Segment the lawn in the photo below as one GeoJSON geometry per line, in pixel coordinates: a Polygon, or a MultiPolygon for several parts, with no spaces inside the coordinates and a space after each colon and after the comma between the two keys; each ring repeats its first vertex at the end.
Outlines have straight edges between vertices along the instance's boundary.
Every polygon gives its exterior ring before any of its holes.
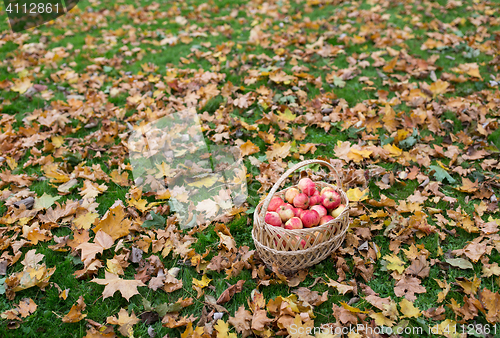
{"type": "MultiPolygon", "coordinates": [[[[500,337],[500,215],[498,208],[500,178],[498,113],[500,109],[500,1],[281,0],[259,1],[173,1],[82,1],[66,16],[20,33],[11,32],[4,7],[0,7],[0,337],[272,337],[276,335],[298,337],[369,337],[371,330],[387,336],[398,330],[405,337],[500,337]],[[254,210],[282,174],[293,165],[307,159],[325,159],[338,169],[350,202],[350,227],[341,247],[323,262],[289,276],[269,269],[256,254],[251,234],[254,210]],[[241,204],[227,205],[217,180],[205,172],[218,168],[216,150],[228,154],[231,146],[240,150],[239,171],[226,172],[243,189],[241,204]],[[133,153],[129,140],[155,124],[169,131],[156,143],[176,146],[153,158],[142,148],[133,153]],[[182,163],[169,160],[168,151],[188,158],[182,163]],[[182,138],[188,135],[204,144],[201,149],[182,138]],[[183,173],[184,185],[172,173],[174,167],[183,173]],[[154,178],[171,186],[167,191],[156,185],[154,178]],[[174,214],[181,204],[189,206],[185,213],[174,214]],[[331,333],[312,331],[323,326],[331,328],[331,333]]],[[[295,185],[303,174],[315,180],[334,182],[327,168],[312,164],[288,177],[284,186],[295,185]]]]}

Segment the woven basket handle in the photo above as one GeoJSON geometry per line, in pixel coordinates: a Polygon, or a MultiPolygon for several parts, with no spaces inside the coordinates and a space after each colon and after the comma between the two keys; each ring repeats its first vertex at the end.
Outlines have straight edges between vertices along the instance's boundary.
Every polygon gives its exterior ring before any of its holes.
{"type": "Polygon", "coordinates": [[[274,195],[278,190],[283,182],[288,178],[288,176],[298,169],[311,164],[316,163],[321,164],[328,167],[335,175],[336,182],[338,187],[342,188],[342,181],[337,171],[334,166],[327,162],[322,160],[306,160],[296,164],[291,168],[286,171],[278,180],[274,185],[264,201],[259,218],[260,218],[260,223],[264,224],[265,213],[266,213],[271,200],[274,195]]]}

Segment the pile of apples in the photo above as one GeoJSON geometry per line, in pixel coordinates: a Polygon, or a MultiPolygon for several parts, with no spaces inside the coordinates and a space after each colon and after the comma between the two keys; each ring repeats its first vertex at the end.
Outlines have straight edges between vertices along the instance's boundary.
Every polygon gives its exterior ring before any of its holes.
{"type": "Polygon", "coordinates": [[[298,188],[289,188],[284,195],[286,202],[280,197],[274,196],[271,200],[265,218],[265,222],[273,226],[278,226],[290,230],[314,227],[328,222],[334,219],[341,214],[345,207],[341,202],[341,197],[339,193],[332,188],[326,187],[318,191],[313,181],[308,178],[302,178],[297,185],[298,188]]]}

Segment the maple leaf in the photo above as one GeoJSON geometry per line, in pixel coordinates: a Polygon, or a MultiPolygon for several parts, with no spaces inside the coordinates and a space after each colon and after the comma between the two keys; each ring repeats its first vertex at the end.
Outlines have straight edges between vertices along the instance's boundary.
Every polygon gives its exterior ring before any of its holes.
{"type": "Polygon", "coordinates": [[[393,254],[389,255],[387,255],[382,258],[388,261],[388,263],[385,267],[390,270],[397,271],[401,274],[405,270],[404,263],[397,255],[393,254]]]}
{"type": "Polygon", "coordinates": [[[128,234],[129,234],[130,230],[131,221],[125,218],[125,211],[123,203],[121,200],[117,200],[110,208],[103,217],[92,230],[96,233],[100,230],[104,231],[109,235],[115,240],[128,234]]]}
{"type": "Polygon", "coordinates": [[[481,277],[490,277],[493,276],[491,275],[500,276],[500,266],[498,265],[499,264],[495,262],[492,264],[485,264],[483,263],[482,269],[482,273],[483,273],[481,277]]]}
{"type": "Polygon", "coordinates": [[[293,122],[296,118],[297,117],[296,115],[292,113],[290,109],[286,108],[284,112],[285,113],[278,112],[278,118],[283,121],[288,122],[293,122]]]}
{"type": "Polygon", "coordinates": [[[207,218],[212,218],[216,216],[219,210],[219,205],[212,199],[206,199],[204,200],[199,202],[196,206],[196,211],[203,212],[205,213],[207,218]]]}
{"type": "Polygon", "coordinates": [[[201,288],[207,287],[210,282],[213,280],[209,278],[205,275],[203,275],[201,280],[196,280],[198,279],[193,278],[192,283],[193,285],[198,287],[201,288]]]}
{"type": "Polygon", "coordinates": [[[397,282],[394,289],[394,293],[399,297],[404,296],[407,300],[411,301],[415,301],[416,299],[415,293],[426,293],[426,288],[420,284],[420,280],[414,277],[409,277],[403,274],[403,278],[397,282]]]}
{"type": "Polygon", "coordinates": [[[84,213],[82,213],[82,214],[73,219],[73,223],[77,229],[90,229],[91,226],[99,215],[98,213],[88,212],[84,213]]]}
{"type": "Polygon", "coordinates": [[[434,82],[430,85],[429,89],[432,93],[434,98],[441,94],[442,94],[446,93],[447,89],[448,88],[450,84],[447,82],[439,79],[435,82],[434,82]]]}
{"type": "Polygon", "coordinates": [[[486,317],[487,321],[492,324],[496,323],[500,323],[500,294],[495,293],[485,288],[481,292],[479,297],[484,306],[485,310],[487,310],[486,317]]]}
{"type": "Polygon", "coordinates": [[[405,316],[402,318],[417,318],[421,315],[421,311],[413,305],[414,304],[406,299],[402,299],[400,303],[399,304],[401,308],[401,313],[405,316]]]}
{"type": "Polygon", "coordinates": [[[32,84],[29,78],[27,77],[25,77],[21,79],[13,79],[15,84],[9,89],[14,92],[18,92],[20,94],[24,94],[28,89],[32,87],[32,84]]]}
{"type": "Polygon", "coordinates": [[[252,334],[251,327],[252,315],[242,304],[235,313],[235,317],[229,317],[228,323],[235,327],[237,332],[242,334],[242,337],[244,338],[252,334]]]}
{"type": "Polygon", "coordinates": [[[133,309],[131,315],[129,316],[128,312],[122,307],[118,313],[118,317],[107,317],[106,322],[113,325],[119,325],[119,332],[123,335],[127,337],[133,337],[133,326],[140,321],[135,315],[133,309]]]}
{"type": "Polygon", "coordinates": [[[430,268],[429,265],[424,256],[419,256],[418,259],[412,261],[412,264],[406,270],[407,274],[423,278],[428,277],[430,272],[430,268]]]}
{"type": "Polygon", "coordinates": [[[246,141],[246,142],[240,145],[241,155],[242,156],[246,156],[251,155],[260,151],[259,147],[258,147],[249,140],[246,141]]]}
{"type": "Polygon", "coordinates": [[[69,312],[61,319],[65,323],[75,323],[80,321],[88,315],[81,312],[85,310],[86,305],[83,299],[83,296],[80,296],[76,304],[72,306],[69,312]]]}
{"type": "Polygon", "coordinates": [[[291,142],[285,142],[287,143],[282,143],[280,144],[276,143],[271,146],[271,150],[266,151],[266,155],[268,160],[269,161],[273,160],[277,158],[285,158],[289,156],[290,154],[290,150],[292,146],[291,142]]]}
{"type": "Polygon", "coordinates": [[[119,291],[124,298],[128,301],[134,295],[139,294],[137,287],[140,286],[147,286],[142,281],[136,280],[127,280],[119,278],[118,276],[105,270],[105,279],[99,279],[95,278],[90,281],[101,285],[105,285],[103,295],[103,299],[113,296],[116,291],[119,291]]]}
{"type": "Polygon", "coordinates": [[[44,194],[39,198],[35,198],[35,202],[33,208],[36,210],[40,210],[47,209],[53,205],[55,201],[59,200],[61,196],[53,196],[49,195],[44,192],[44,194]]]}
{"type": "Polygon", "coordinates": [[[349,152],[347,155],[348,159],[352,160],[357,163],[361,162],[362,161],[367,158],[369,158],[373,151],[365,149],[363,149],[356,145],[352,147],[351,147],[349,152]]]}
{"type": "Polygon", "coordinates": [[[37,307],[37,304],[30,298],[24,298],[18,303],[19,313],[23,319],[24,318],[25,318],[36,311],[37,307]]]}
{"type": "Polygon", "coordinates": [[[326,285],[338,290],[339,294],[340,294],[344,295],[349,292],[353,292],[354,288],[354,286],[339,283],[329,278],[329,281],[326,285]]]}
{"type": "Polygon", "coordinates": [[[475,275],[472,281],[464,277],[460,277],[456,279],[456,284],[460,285],[466,294],[471,295],[475,295],[477,292],[481,283],[481,279],[476,277],[475,275]]]}
{"type": "Polygon", "coordinates": [[[83,242],[75,248],[81,250],[81,258],[85,265],[88,265],[95,257],[98,253],[102,254],[104,250],[109,248],[113,245],[114,241],[111,236],[104,232],[100,230],[96,233],[94,240],[95,243],[83,242]]]}
{"type": "Polygon", "coordinates": [[[255,310],[252,317],[251,328],[253,330],[260,331],[264,331],[266,326],[271,323],[273,322],[273,320],[268,318],[267,315],[267,310],[258,309],[256,310],[255,310]]]}
{"type": "Polygon", "coordinates": [[[217,332],[216,338],[237,338],[237,335],[234,333],[230,333],[229,331],[229,327],[227,323],[220,319],[219,319],[215,325],[214,324],[214,328],[217,332]]]}
{"type": "Polygon", "coordinates": [[[346,194],[350,202],[359,202],[367,199],[368,198],[369,190],[368,188],[364,190],[362,190],[358,188],[352,188],[347,191],[346,194]]]}
{"type": "Polygon", "coordinates": [[[118,169],[114,169],[110,174],[111,181],[120,186],[128,186],[129,184],[129,176],[128,172],[125,171],[120,173],[118,169]]]}
{"type": "Polygon", "coordinates": [[[394,321],[386,317],[385,317],[383,313],[379,313],[371,312],[370,311],[369,316],[374,319],[376,324],[380,326],[385,326],[390,327],[394,326],[394,321]]]}

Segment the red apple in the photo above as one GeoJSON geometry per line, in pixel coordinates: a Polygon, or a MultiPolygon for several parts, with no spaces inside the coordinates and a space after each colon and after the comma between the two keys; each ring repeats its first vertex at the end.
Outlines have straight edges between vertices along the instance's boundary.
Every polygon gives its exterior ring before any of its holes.
{"type": "Polygon", "coordinates": [[[323,198],[321,195],[317,194],[316,196],[316,194],[310,197],[310,205],[315,205],[322,204],[323,198]]]}
{"type": "Polygon", "coordinates": [[[285,203],[280,197],[276,196],[274,196],[271,200],[268,207],[268,211],[276,211],[282,204],[286,204],[285,203]]]}
{"type": "Polygon", "coordinates": [[[335,190],[333,188],[329,187],[325,187],[321,189],[320,195],[322,195],[323,196],[325,192],[330,191],[330,192],[334,192],[335,190]]]}
{"type": "Polygon", "coordinates": [[[341,202],[341,198],[340,194],[336,191],[330,192],[332,191],[326,191],[323,195],[323,199],[322,204],[325,208],[330,209],[334,209],[338,207],[339,206],[341,202]]]}
{"type": "Polygon", "coordinates": [[[299,181],[298,186],[298,188],[304,193],[308,196],[312,196],[313,195],[316,188],[314,183],[311,179],[307,178],[303,178],[299,181]]]}
{"type": "Polygon", "coordinates": [[[314,210],[319,213],[320,218],[327,215],[328,213],[326,209],[326,208],[321,205],[312,205],[314,206],[310,207],[310,210],[314,210]]]}
{"type": "Polygon", "coordinates": [[[322,225],[334,219],[335,219],[335,217],[328,215],[321,217],[319,225],[322,225]]]}
{"type": "Polygon", "coordinates": [[[295,216],[300,218],[301,220],[302,218],[302,216],[306,210],[299,208],[295,208],[296,210],[297,211],[295,216]]]}
{"type": "Polygon", "coordinates": [[[265,218],[265,222],[268,224],[275,226],[282,226],[282,221],[279,214],[276,212],[267,212],[265,218]]]}
{"type": "Polygon", "coordinates": [[[337,207],[337,208],[331,211],[331,216],[335,218],[336,218],[341,214],[345,207],[345,205],[341,204],[337,207]]]}
{"type": "Polygon", "coordinates": [[[296,188],[289,188],[285,193],[285,198],[288,203],[293,203],[294,198],[299,194],[300,194],[300,191],[296,188]]]}
{"type": "Polygon", "coordinates": [[[300,193],[295,197],[293,201],[293,205],[298,208],[305,209],[307,209],[309,205],[309,197],[304,193],[300,193]]]}
{"type": "Polygon", "coordinates": [[[319,224],[320,220],[320,217],[317,211],[313,210],[307,210],[303,213],[302,218],[302,222],[304,227],[306,228],[310,228],[315,226],[319,224]]]}
{"type": "Polygon", "coordinates": [[[280,206],[277,211],[282,221],[285,222],[289,220],[291,218],[295,216],[295,214],[292,206],[288,204],[284,204],[280,206]]]}
{"type": "Polygon", "coordinates": [[[303,225],[301,219],[297,217],[291,217],[285,224],[285,229],[291,230],[298,229],[302,229],[303,227],[303,225]]]}

